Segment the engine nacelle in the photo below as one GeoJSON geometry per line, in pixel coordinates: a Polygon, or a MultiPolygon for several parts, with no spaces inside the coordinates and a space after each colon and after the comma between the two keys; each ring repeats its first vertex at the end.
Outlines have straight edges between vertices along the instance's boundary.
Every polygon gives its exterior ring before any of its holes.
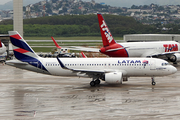
{"type": "Polygon", "coordinates": [[[173,55],[169,58],[170,61],[176,63],[176,62],[180,62],[180,54],[177,53],[173,55]]]}
{"type": "Polygon", "coordinates": [[[105,81],[110,84],[121,84],[122,82],[122,72],[113,72],[111,73],[105,73],[105,81]]]}

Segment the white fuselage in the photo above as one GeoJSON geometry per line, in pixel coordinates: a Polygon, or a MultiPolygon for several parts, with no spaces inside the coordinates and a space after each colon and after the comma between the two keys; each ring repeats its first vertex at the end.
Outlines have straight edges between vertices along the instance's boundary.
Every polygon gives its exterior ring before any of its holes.
{"type": "Polygon", "coordinates": [[[178,42],[172,41],[158,41],[156,42],[134,42],[120,43],[120,45],[122,45],[126,50],[130,58],[131,57],[144,57],[154,54],[160,54],[166,52],[176,51],[180,51],[180,44],[178,42]]]}
{"type": "MultiPolygon", "coordinates": [[[[152,58],[59,58],[62,62],[68,69],[79,70],[81,71],[86,70],[92,71],[117,72],[122,72],[123,76],[130,77],[132,76],[137,77],[148,76],[152,77],[157,76],[165,76],[174,73],[177,69],[171,65],[170,65],[165,61],[160,59],[152,58]],[[143,61],[147,61],[144,64],[143,61]]],[[[36,63],[37,67],[32,66],[28,64],[27,65],[13,64],[14,63],[13,59],[11,62],[11,60],[6,62],[9,66],[10,65],[23,69],[34,71],[36,72],[48,74],[60,76],[77,76],[78,72],[74,72],[70,70],[63,69],[56,58],[39,58],[39,60],[42,64],[39,66],[40,64],[36,63]],[[46,68],[47,71],[38,68],[43,68],[42,65],[46,68]]]]}

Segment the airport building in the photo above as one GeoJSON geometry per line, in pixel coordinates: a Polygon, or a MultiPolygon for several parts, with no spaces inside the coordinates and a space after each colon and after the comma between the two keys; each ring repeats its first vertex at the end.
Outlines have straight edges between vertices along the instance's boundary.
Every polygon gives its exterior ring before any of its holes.
{"type": "Polygon", "coordinates": [[[131,34],[129,35],[124,35],[123,37],[124,41],[129,42],[144,41],[180,41],[180,35],[174,34],[131,34]]]}

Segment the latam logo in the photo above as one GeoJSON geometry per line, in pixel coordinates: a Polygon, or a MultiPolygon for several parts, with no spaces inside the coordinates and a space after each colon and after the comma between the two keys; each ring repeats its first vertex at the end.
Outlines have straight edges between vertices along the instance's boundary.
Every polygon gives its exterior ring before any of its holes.
{"type": "Polygon", "coordinates": [[[113,39],[113,38],[104,20],[102,22],[101,29],[102,27],[102,31],[104,31],[104,35],[105,35],[109,43],[111,43],[113,39]]]}
{"type": "Polygon", "coordinates": [[[143,62],[142,60],[143,64],[148,64],[149,63],[148,60],[143,60],[143,62]]]}
{"type": "Polygon", "coordinates": [[[165,48],[165,52],[176,51],[178,51],[178,45],[176,44],[164,44],[163,47],[165,48]]]}
{"type": "Polygon", "coordinates": [[[121,64],[130,64],[137,63],[141,63],[141,60],[121,60],[123,61],[118,60],[118,63],[121,64]]]}

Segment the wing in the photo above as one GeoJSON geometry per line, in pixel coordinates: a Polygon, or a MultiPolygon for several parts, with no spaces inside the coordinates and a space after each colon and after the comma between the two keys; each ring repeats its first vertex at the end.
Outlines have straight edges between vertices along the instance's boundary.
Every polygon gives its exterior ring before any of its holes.
{"type": "MultiPolygon", "coordinates": [[[[76,50],[80,51],[93,52],[99,52],[99,49],[95,48],[85,47],[81,47],[71,46],[73,47],[68,47],[64,48],[63,46],[64,49],[76,50]]],[[[60,47],[53,37],[51,37],[54,43],[58,49],[61,49],[62,47],[60,47]]]]}
{"type": "Polygon", "coordinates": [[[99,49],[97,48],[84,47],[80,47],[72,46],[73,47],[69,47],[66,49],[75,50],[81,51],[92,52],[99,52],[99,49]]]}
{"type": "Polygon", "coordinates": [[[160,54],[159,52],[151,51],[147,52],[146,52],[141,55],[141,57],[154,57],[160,54]]]}
{"type": "Polygon", "coordinates": [[[153,53],[145,56],[148,57],[146,56],[151,57],[155,57],[168,56],[172,56],[173,54],[180,53],[180,51],[173,51],[171,52],[158,53],[153,53]]]}
{"type": "Polygon", "coordinates": [[[174,51],[170,52],[165,52],[157,55],[172,55],[178,53],[180,53],[180,51],[174,51]]]}

